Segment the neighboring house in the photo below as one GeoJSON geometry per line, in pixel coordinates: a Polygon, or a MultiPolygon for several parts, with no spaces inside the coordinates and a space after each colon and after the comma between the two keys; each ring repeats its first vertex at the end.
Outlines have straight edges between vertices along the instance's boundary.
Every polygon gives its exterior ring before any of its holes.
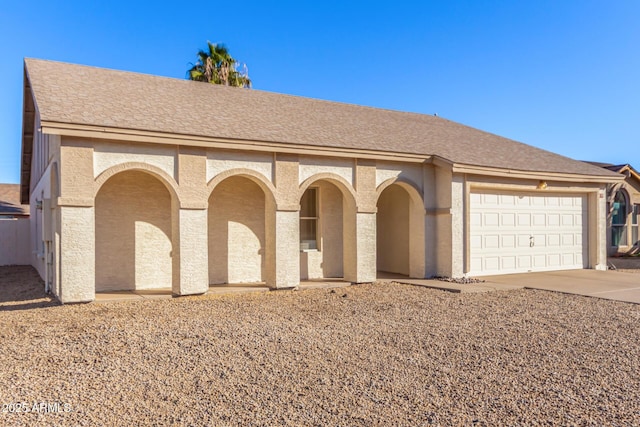
{"type": "Polygon", "coordinates": [[[30,265],[31,261],[30,246],[31,248],[30,237],[29,206],[20,203],[20,184],[0,184],[0,266],[13,265],[30,265]]]}
{"type": "Polygon", "coordinates": [[[273,289],[297,287],[301,279],[339,277],[351,282],[374,282],[378,270],[420,278],[438,275],[454,277],[578,268],[607,269],[605,185],[623,180],[619,174],[433,116],[370,108],[265,92],[27,58],[25,65],[21,187],[23,203],[31,201],[32,220],[42,222],[44,258],[33,261],[61,302],[91,301],[99,291],[169,287],[177,295],[205,293],[210,284],[264,282],[273,289]],[[41,202],[43,215],[35,219],[34,210],[41,202]]]}
{"type": "Polygon", "coordinates": [[[616,165],[603,163],[587,162],[619,174],[624,177],[624,181],[611,184],[607,187],[607,201],[608,223],[609,230],[608,235],[608,249],[609,255],[636,254],[640,252],[639,224],[640,220],[640,175],[630,164],[616,165]]]}

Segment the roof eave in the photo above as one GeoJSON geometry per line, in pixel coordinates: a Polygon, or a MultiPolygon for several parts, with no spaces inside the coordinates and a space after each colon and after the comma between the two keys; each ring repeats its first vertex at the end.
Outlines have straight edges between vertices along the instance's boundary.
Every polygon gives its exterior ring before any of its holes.
{"type": "Polygon", "coordinates": [[[178,134],[119,128],[41,121],[40,126],[43,133],[53,135],[114,141],[133,142],[172,145],[183,145],[210,148],[217,148],[233,150],[245,150],[294,154],[315,155],[382,160],[423,163],[431,161],[432,156],[407,153],[402,153],[350,148],[343,148],[268,141],[260,141],[178,134]]]}
{"type": "Polygon", "coordinates": [[[624,176],[617,176],[613,175],[609,176],[568,173],[564,173],[541,171],[530,171],[522,170],[497,168],[454,163],[452,168],[453,172],[480,175],[498,177],[502,177],[528,179],[539,179],[567,182],[573,182],[578,181],[586,183],[616,183],[624,180],[624,176]]]}
{"type": "Polygon", "coordinates": [[[24,68],[23,85],[22,131],[21,154],[20,196],[20,200],[22,204],[28,204],[30,196],[31,163],[32,158],[34,131],[34,127],[36,112],[35,100],[31,88],[27,67],[25,62],[24,68]]]}
{"type": "Polygon", "coordinates": [[[347,148],[343,148],[265,141],[259,141],[177,134],[120,128],[54,122],[48,121],[41,121],[40,125],[43,133],[78,138],[171,145],[183,145],[234,150],[244,150],[339,157],[360,158],[366,159],[396,161],[416,163],[431,163],[437,166],[451,168],[453,172],[499,177],[530,179],[542,179],[571,182],[576,181],[594,183],[614,183],[624,180],[624,176],[610,176],[507,169],[455,163],[445,158],[434,155],[425,155],[347,148]]]}

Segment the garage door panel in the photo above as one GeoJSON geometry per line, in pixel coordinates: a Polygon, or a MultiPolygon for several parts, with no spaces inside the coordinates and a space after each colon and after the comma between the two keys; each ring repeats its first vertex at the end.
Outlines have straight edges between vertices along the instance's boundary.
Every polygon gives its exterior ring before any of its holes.
{"type": "Polygon", "coordinates": [[[548,246],[557,246],[557,247],[561,246],[561,236],[558,234],[548,234],[547,237],[548,246]]]}
{"type": "Polygon", "coordinates": [[[561,262],[561,255],[559,254],[554,254],[556,253],[547,255],[547,266],[550,267],[558,267],[562,265],[561,262]]]}
{"type": "Polygon", "coordinates": [[[496,256],[488,256],[490,257],[486,257],[485,256],[483,265],[484,269],[488,271],[492,271],[499,270],[500,264],[500,258],[496,256]]]}
{"type": "Polygon", "coordinates": [[[487,213],[483,214],[483,225],[487,227],[495,227],[499,226],[499,214],[497,213],[487,213]]]}
{"type": "Polygon", "coordinates": [[[521,255],[523,256],[518,256],[518,266],[517,266],[519,270],[523,270],[525,271],[531,268],[532,263],[531,256],[525,255],[521,255]]]}
{"type": "Polygon", "coordinates": [[[544,234],[533,234],[533,246],[531,246],[532,250],[537,250],[534,248],[542,248],[547,246],[546,239],[547,236],[544,234]]]}
{"type": "Polygon", "coordinates": [[[487,235],[486,237],[485,235],[483,249],[496,249],[500,248],[499,241],[501,236],[497,235],[487,235]]]}
{"type": "Polygon", "coordinates": [[[515,213],[504,213],[506,214],[501,214],[501,225],[505,227],[510,227],[515,226],[516,222],[516,217],[515,213]]]}
{"type": "Polygon", "coordinates": [[[506,235],[502,235],[501,243],[501,247],[504,248],[516,248],[516,236],[511,234],[504,234],[506,235]]]}
{"type": "Polygon", "coordinates": [[[497,193],[472,193],[470,197],[470,274],[475,275],[581,268],[587,267],[586,228],[586,197],[579,195],[554,195],[497,193]]]}
{"type": "Polygon", "coordinates": [[[542,254],[537,254],[532,257],[532,267],[540,269],[541,268],[545,268],[547,263],[546,260],[546,255],[542,254]]]}
{"type": "Polygon", "coordinates": [[[516,268],[516,257],[514,256],[506,256],[502,257],[502,269],[505,270],[510,270],[516,268]]]}
{"type": "Polygon", "coordinates": [[[563,264],[565,265],[569,265],[574,264],[580,261],[581,260],[576,260],[576,258],[575,254],[571,253],[566,253],[562,255],[563,259],[563,264]]]}

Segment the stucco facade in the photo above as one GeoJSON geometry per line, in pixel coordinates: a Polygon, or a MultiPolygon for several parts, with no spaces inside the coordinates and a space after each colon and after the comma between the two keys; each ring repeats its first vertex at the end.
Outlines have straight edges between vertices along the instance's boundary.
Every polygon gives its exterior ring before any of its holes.
{"type": "Polygon", "coordinates": [[[341,159],[331,168],[332,158],[258,153],[247,153],[248,162],[242,162],[244,151],[173,148],[140,143],[129,143],[126,150],[136,161],[104,149],[106,142],[62,136],[59,149],[46,171],[57,170],[56,174],[46,173],[33,190],[34,207],[42,199],[47,209],[34,215],[34,228],[40,223],[52,223],[50,234],[42,244],[47,253],[33,259],[42,277],[48,277],[49,286],[63,302],[91,301],[99,291],[172,288],[175,295],[199,294],[214,284],[264,282],[275,289],[296,287],[301,280],[338,277],[353,282],[373,282],[380,271],[421,278],[435,275],[461,277],[469,272],[468,199],[474,189],[485,188],[546,193],[583,193],[589,195],[591,249],[589,267],[603,269],[607,261],[602,241],[606,239],[604,185],[550,182],[544,190],[536,189],[537,180],[486,177],[455,172],[451,166],[351,159],[341,159]],[[318,248],[300,250],[300,198],[310,187],[318,191],[318,248]]]}
{"type": "Polygon", "coordinates": [[[290,289],[307,279],[338,278],[354,283],[373,282],[380,271],[418,278],[437,276],[463,277],[472,273],[472,258],[479,256],[470,237],[479,226],[469,220],[475,192],[485,191],[562,200],[565,194],[582,202],[585,209],[572,220],[585,226],[577,237],[579,268],[606,269],[607,237],[606,186],[620,179],[607,171],[435,117],[360,107],[209,85],[48,62],[30,60],[25,85],[21,198],[31,201],[32,261],[50,289],[63,303],[93,301],[96,292],[118,290],[171,289],[174,295],[201,294],[216,284],[265,282],[271,289],[290,289]],[[85,80],[69,79],[71,69],[78,68],[121,89],[118,98],[109,92],[98,95],[101,84],[85,86],[85,80]],[[253,121],[235,121],[236,114],[219,114],[216,102],[226,99],[230,109],[242,104],[243,117],[251,116],[253,121]],[[185,109],[186,100],[203,90],[202,102],[212,102],[210,108],[185,109]],[[151,107],[142,111],[130,107],[139,101],[151,107]],[[196,121],[192,114],[204,115],[196,121]]]}

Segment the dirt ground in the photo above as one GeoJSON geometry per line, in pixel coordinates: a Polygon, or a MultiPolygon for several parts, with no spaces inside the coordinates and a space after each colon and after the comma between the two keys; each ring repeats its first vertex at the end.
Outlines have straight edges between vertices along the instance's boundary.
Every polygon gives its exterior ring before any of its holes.
{"type": "Polygon", "coordinates": [[[398,284],[369,284],[334,290],[287,291],[223,296],[207,296],[101,304],[61,305],[42,294],[42,282],[30,267],[0,267],[0,425],[210,425],[345,425],[354,426],[483,425],[640,425],[640,305],[541,291],[525,290],[459,294],[398,284]]]}

